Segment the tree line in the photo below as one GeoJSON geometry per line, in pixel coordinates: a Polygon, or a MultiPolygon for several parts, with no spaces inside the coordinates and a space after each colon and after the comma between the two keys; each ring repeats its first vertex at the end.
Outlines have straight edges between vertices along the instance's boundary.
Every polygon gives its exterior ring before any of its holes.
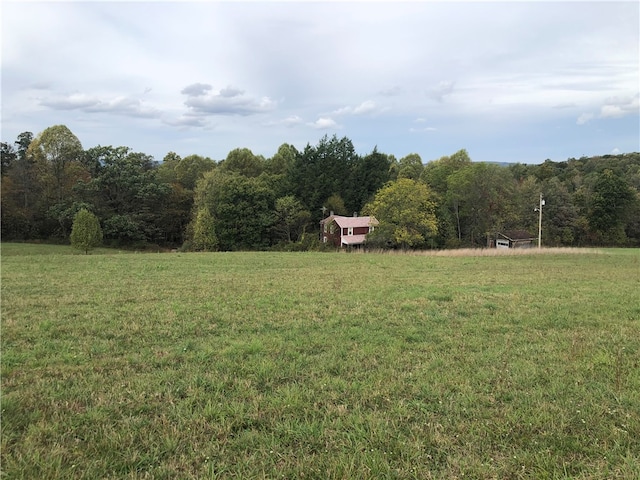
{"type": "Polygon", "coordinates": [[[1,142],[1,224],[3,240],[24,240],[69,241],[75,215],[83,209],[97,216],[105,244],[117,246],[155,245],[190,250],[320,249],[318,222],[330,212],[343,215],[374,214],[381,223],[369,240],[371,245],[387,248],[437,248],[482,247],[498,232],[525,230],[537,237],[539,194],[544,195],[543,244],[549,246],[640,246],[640,153],[574,158],[559,163],[548,160],[539,165],[511,164],[507,165],[473,162],[465,150],[425,163],[417,153],[400,158],[375,150],[365,155],[357,154],[350,139],[326,136],[301,150],[285,143],[268,159],[245,148],[234,149],[221,161],[194,154],[182,157],[170,151],[160,163],[150,156],[123,146],[98,146],[84,150],[79,139],[65,125],[55,125],[34,136],[31,132],[21,133],[13,143],[1,142]]]}

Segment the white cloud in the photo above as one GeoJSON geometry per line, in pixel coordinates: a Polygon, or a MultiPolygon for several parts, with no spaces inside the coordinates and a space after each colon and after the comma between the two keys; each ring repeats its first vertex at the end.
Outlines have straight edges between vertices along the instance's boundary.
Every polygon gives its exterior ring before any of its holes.
{"type": "Polygon", "coordinates": [[[633,96],[609,97],[603,101],[598,114],[592,113],[584,113],[578,117],[577,122],[578,125],[583,125],[596,118],[600,119],[619,118],[633,115],[637,116],[640,115],[640,93],[633,96]]]}
{"type": "Polygon", "coordinates": [[[317,129],[329,129],[337,127],[337,124],[332,118],[328,117],[320,117],[312,124],[310,125],[317,129]]]}
{"type": "Polygon", "coordinates": [[[200,96],[205,94],[212,89],[211,85],[199,83],[195,83],[188,86],[181,90],[181,93],[190,96],[200,96]]]}
{"type": "Polygon", "coordinates": [[[583,125],[591,121],[591,120],[595,118],[595,115],[591,113],[582,113],[578,118],[576,122],[577,125],[583,125]]]}
{"type": "Polygon", "coordinates": [[[187,87],[182,90],[183,94],[188,95],[184,103],[190,110],[193,114],[206,115],[238,115],[245,116],[272,111],[276,108],[277,103],[268,97],[256,98],[245,94],[244,90],[231,86],[226,87],[216,92],[210,92],[211,86],[204,84],[195,84],[187,87]]]}
{"type": "Polygon", "coordinates": [[[376,111],[377,107],[376,103],[370,100],[367,100],[362,103],[356,107],[354,108],[353,113],[357,115],[362,115],[372,113],[376,111]]]}
{"type": "Polygon", "coordinates": [[[186,114],[174,119],[164,119],[163,121],[166,125],[178,127],[192,127],[201,128],[205,127],[209,125],[209,123],[205,117],[190,115],[186,114]]]}
{"type": "Polygon", "coordinates": [[[281,123],[286,126],[291,127],[298,125],[302,123],[302,120],[299,116],[295,115],[291,115],[284,119],[281,123]]]}
{"type": "Polygon", "coordinates": [[[627,115],[635,114],[636,115],[640,114],[640,94],[636,94],[635,96],[621,97],[614,97],[606,99],[600,110],[600,118],[618,118],[627,115]]]}
{"type": "Polygon", "coordinates": [[[291,115],[287,117],[282,119],[273,120],[263,123],[267,126],[284,126],[289,128],[294,127],[303,123],[302,118],[297,115],[291,115]]]}
{"type": "Polygon", "coordinates": [[[162,114],[157,108],[147,105],[139,99],[131,97],[123,96],[101,99],[96,96],[92,96],[85,94],[75,93],[69,95],[42,99],[40,104],[54,110],[78,110],[88,113],[108,113],[133,117],[148,118],[159,118],[162,114]]]}
{"type": "Polygon", "coordinates": [[[371,100],[366,100],[360,104],[355,107],[350,106],[342,107],[332,112],[332,114],[337,116],[344,115],[364,115],[373,113],[379,111],[379,109],[375,102],[371,100]]]}
{"type": "Polygon", "coordinates": [[[449,95],[453,93],[455,82],[451,81],[441,81],[437,86],[430,89],[429,92],[429,97],[438,102],[443,102],[444,98],[449,95]]]}

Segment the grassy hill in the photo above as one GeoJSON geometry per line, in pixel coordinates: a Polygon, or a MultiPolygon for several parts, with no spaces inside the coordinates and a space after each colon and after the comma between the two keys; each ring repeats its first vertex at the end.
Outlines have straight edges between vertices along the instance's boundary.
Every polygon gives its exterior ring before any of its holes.
{"type": "Polygon", "coordinates": [[[24,245],[2,245],[2,470],[6,478],[421,478],[640,478],[640,250],[623,250],[494,256],[459,256],[295,253],[117,254],[70,255],[67,247],[49,247],[26,256],[24,245]]]}

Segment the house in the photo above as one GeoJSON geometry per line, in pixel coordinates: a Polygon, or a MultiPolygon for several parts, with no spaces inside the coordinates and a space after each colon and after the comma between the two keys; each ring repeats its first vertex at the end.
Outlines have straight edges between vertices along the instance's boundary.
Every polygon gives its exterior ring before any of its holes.
{"type": "Polygon", "coordinates": [[[508,231],[510,232],[498,233],[496,235],[496,240],[495,244],[496,248],[532,248],[537,240],[537,239],[533,237],[526,231],[508,231]]]}
{"type": "Polygon", "coordinates": [[[323,243],[329,243],[339,247],[359,246],[366,242],[366,235],[374,230],[375,226],[379,224],[378,220],[374,217],[370,216],[358,216],[354,213],[353,217],[334,215],[332,211],[328,217],[320,221],[320,236],[323,243]]]}

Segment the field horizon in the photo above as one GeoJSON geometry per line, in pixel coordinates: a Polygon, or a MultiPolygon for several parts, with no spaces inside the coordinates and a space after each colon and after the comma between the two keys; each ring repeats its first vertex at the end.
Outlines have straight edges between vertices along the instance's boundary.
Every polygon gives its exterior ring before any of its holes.
{"type": "Polygon", "coordinates": [[[71,248],[2,243],[2,477],[7,478],[316,478],[320,479],[539,478],[640,478],[640,249],[531,250],[518,254],[475,251],[453,253],[423,252],[419,254],[254,252],[141,254],[101,249],[90,255],[75,254],[71,248]]]}

